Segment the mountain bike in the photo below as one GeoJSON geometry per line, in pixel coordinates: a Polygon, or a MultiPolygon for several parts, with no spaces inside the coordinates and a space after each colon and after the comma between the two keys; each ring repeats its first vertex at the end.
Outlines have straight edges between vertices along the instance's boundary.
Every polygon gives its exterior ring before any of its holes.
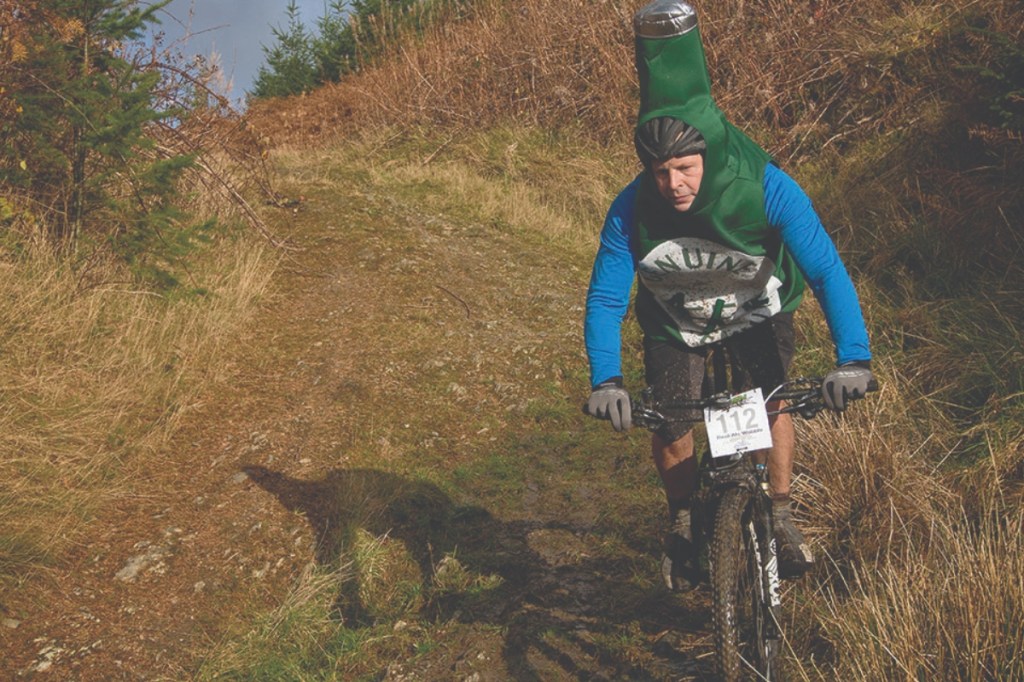
{"type": "Polygon", "coordinates": [[[763,428],[768,429],[766,403],[781,400],[783,407],[771,414],[794,413],[810,419],[826,408],[821,392],[822,378],[801,378],[789,381],[762,398],[760,390],[736,394],[721,389],[725,382],[717,379],[714,391],[705,390],[704,399],[651,403],[649,389],[633,401],[633,423],[655,430],[669,419],[659,411],[668,409],[703,410],[712,451],[700,457],[698,487],[692,505],[694,542],[701,557],[706,555],[713,606],[714,640],[718,673],[727,682],[746,679],[778,681],[777,658],[782,643],[780,585],[771,496],[766,465],[754,455],[765,447],[764,442],[742,437],[753,423],[752,416],[763,417],[763,428]],[[719,440],[718,427],[734,426],[741,437],[729,446],[710,439],[713,424],[719,440]]]}

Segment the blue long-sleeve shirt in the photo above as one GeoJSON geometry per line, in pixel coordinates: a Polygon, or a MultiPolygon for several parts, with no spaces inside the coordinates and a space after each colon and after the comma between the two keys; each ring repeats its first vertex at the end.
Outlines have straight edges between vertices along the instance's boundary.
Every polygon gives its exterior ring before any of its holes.
{"type": "MultiPolygon", "coordinates": [[[[832,241],[824,229],[807,195],[792,178],[772,163],[765,168],[764,186],[766,215],[770,226],[779,230],[783,242],[803,274],[822,308],[834,343],[838,364],[871,359],[868,336],[855,289],[832,241]]],[[[634,213],[640,177],[623,189],[613,202],[606,216],[588,290],[585,323],[585,340],[593,386],[621,374],[621,325],[628,308],[632,285],[636,275],[636,256],[631,249],[631,233],[634,223],[634,213]]]]}

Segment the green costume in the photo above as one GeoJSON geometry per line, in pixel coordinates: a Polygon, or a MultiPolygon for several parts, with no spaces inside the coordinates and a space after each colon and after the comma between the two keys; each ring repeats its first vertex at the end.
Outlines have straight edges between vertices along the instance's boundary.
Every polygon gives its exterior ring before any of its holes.
{"type": "Polygon", "coordinates": [[[715,342],[780,313],[795,310],[802,297],[805,282],[797,266],[783,246],[779,231],[768,224],[765,212],[764,173],[771,156],[727,120],[711,96],[710,80],[696,16],[686,4],[668,0],[651,4],[635,15],[636,61],[642,96],[637,126],[657,117],[674,117],[698,129],[705,139],[704,172],[694,203],[686,212],[678,212],[662,198],[649,171],[643,172],[638,192],[633,237],[640,283],[637,300],[637,315],[645,334],[654,339],[677,339],[693,347],[715,342]]]}

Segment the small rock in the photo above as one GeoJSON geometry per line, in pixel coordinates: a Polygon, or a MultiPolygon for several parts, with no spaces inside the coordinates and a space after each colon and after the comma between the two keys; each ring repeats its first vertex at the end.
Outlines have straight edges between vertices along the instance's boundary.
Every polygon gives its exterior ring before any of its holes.
{"type": "Polygon", "coordinates": [[[55,661],[59,659],[65,650],[57,645],[54,641],[48,641],[44,647],[38,653],[38,658],[34,665],[29,668],[29,672],[44,672],[50,669],[55,661]]]}
{"type": "Polygon", "coordinates": [[[137,555],[129,559],[127,563],[115,575],[115,579],[125,582],[134,582],[142,572],[148,570],[154,572],[161,573],[165,571],[166,567],[163,562],[166,552],[163,548],[157,547],[151,547],[148,551],[143,554],[137,555]]]}
{"type": "Polygon", "coordinates": [[[0,623],[4,627],[10,629],[16,629],[21,625],[21,621],[15,619],[9,618],[4,618],[0,623]]]}

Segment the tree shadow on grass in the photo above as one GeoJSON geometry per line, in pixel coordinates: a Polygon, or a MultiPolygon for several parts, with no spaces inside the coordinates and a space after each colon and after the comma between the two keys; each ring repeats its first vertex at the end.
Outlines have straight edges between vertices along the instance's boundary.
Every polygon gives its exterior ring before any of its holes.
{"type": "MultiPolygon", "coordinates": [[[[327,566],[345,562],[360,532],[400,541],[420,571],[425,598],[423,618],[495,625],[505,632],[502,655],[509,674],[515,680],[706,679],[710,673],[705,660],[696,660],[700,649],[687,651],[660,642],[668,631],[706,632],[710,623],[706,607],[682,607],[672,596],[630,580],[636,568],[630,558],[621,556],[590,557],[579,538],[586,533],[570,524],[532,521],[503,522],[481,507],[457,505],[437,486],[375,469],[335,469],[319,480],[300,480],[256,465],[242,468],[257,485],[274,495],[285,508],[304,514],[315,533],[317,561],[327,566]],[[471,574],[501,578],[484,590],[431,589],[445,580],[441,573],[452,556],[471,574]]],[[[337,601],[338,612],[348,626],[372,625],[375,616],[361,600],[358,579],[343,581],[337,601]]]]}

